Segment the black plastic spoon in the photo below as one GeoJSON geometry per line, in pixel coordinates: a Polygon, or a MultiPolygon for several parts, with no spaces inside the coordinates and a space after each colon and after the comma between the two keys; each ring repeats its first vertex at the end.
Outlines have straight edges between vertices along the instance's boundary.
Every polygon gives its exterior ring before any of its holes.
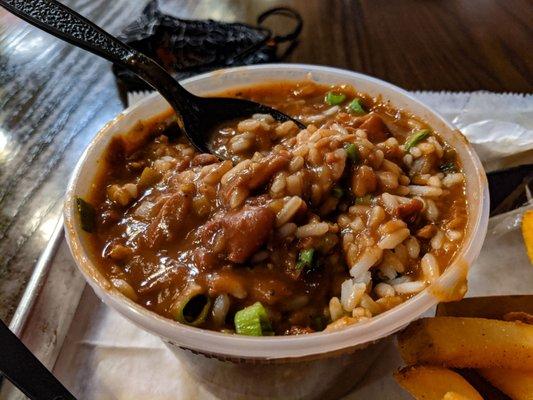
{"type": "Polygon", "coordinates": [[[26,347],[9,329],[1,320],[0,323],[0,342],[1,346],[0,359],[0,372],[12,382],[16,386],[29,398],[33,400],[76,400],[74,396],[66,389],[26,347]]]}
{"type": "Polygon", "coordinates": [[[256,113],[269,114],[279,121],[293,120],[300,128],[306,127],[298,121],[270,107],[252,101],[230,98],[199,97],[187,91],[155,61],[130,47],[69,8],[54,0],[0,0],[0,5],[35,26],[57,37],[109,60],[135,73],[156,90],[167,100],[177,113],[179,126],[196,148],[204,152],[210,152],[208,145],[212,129],[222,122],[251,115],[256,113]]]}

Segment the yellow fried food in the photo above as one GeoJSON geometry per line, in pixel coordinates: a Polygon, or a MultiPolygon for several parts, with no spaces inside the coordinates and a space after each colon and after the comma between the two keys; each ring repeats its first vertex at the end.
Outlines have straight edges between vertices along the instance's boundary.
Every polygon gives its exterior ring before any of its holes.
{"type": "Polygon", "coordinates": [[[533,326],[519,322],[503,321],[478,318],[446,317],[423,318],[414,322],[398,335],[398,340],[401,356],[407,364],[424,364],[443,365],[456,368],[488,368],[495,367],[509,369],[533,370],[533,326]]]}
{"type": "Polygon", "coordinates": [[[444,303],[440,303],[437,308],[436,315],[439,316],[470,317],[496,319],[503,320],[510,320],[511,312],[523,312],[533,315],[533,295],[504,295],[500,296],[496,296],[476,297],[466,298],[456,302],[444,303]]]}
{"type": "Polygon", "coordinates": [[[533,371],[528,371],[510,370],[494,368],[487,369],[481,369],[477,371],[496,388],[497,388],[514,400],[533,400],[533,371]]]}
{"type": "Polygon", "coordinates": [[[469,398],[455,392],[447,392],[442,399],[443,400],[469,400],[469,398]]]}
{"type": "Polygon", "coordinates": [[[526,249],[530,261],[533,265],[533,210],[527,210],[523,215],[521,227],[522,231],[523,238],[525,243],[526,249]]]}
{"type": "Polygon", "coordinates": [[[447,395],[446,400],[450,399],[483,400],[480,395],[462,376],[455,372],[445,368],[433,366],[413,366],[404,368],[394,375],[397,382],[414,397],[418,400],[442,400],[447,395]],[[448,397],[455,395],[457,397],[448,397]]]}

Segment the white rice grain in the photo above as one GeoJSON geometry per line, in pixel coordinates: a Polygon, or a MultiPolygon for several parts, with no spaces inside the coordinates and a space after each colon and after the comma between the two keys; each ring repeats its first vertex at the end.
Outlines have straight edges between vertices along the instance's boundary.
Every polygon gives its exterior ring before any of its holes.
{"type": "Polygon", "coordinates": [[[437,187],[441,187],[442,183],[441,184],[441,179],[437,176],[433,175],[435,176],[431,176],[428,180],[428,184],[431,186],[437,187]]]}
{"type": "Polygon", "coordinates": [[[428,220],[434,222],[439,218],[439,212],[438,208],[433,200],[429,199],[428,198],[425,202],[426,206],[425,211],[425,215],[428,220]]]}
{"type": "Polygon", "coordinates": [[[350,312],[358,305],[366,289],[366,285],[362,283],[354,283],[351,279],[347,279],[342,283],[341,288],[341,298],[340,300],[344,310],[350,312]]]}
{"type": "Polygon", "coordinates": [[[278,194],[282,192],[285,189],[286,185],[286,178],[285,173],[280,173],[275,176],[275,177],[272,182],[271,187],[271,192],[274,194],[278,194]]]}
{"type": "Polygon", "coordinates": [[[384,279],[391,280],[397,277],[397,270],[390,264],[386,263],[382,263],[378,268],[379,274],[380,277],[384,279]]]}
{"type": "Polygon", "coordinates": [[[373,228],[380,224],[384,219],[386,215],[384,209],[380,206],[374,206],[370,212],[370,216],[367,223],[370,228],[373,228]]]}
{"type": "Polygon", "coordinates": [[[378,297],[382,298],[385,297],[390,297],[395,296],[396,292],[394,288],[390,285],[386,283],[382,282],[380,282],[374,287],[374,291],[378,297]]]}
{"type": "Polygon", "coordinates": [[[282,238],[284,238],[294,234],[296,232],[297,226],[296,224],[292,223],[287,223],[283,225],[278,229],[278,235],[282,238]]]}
{"type": "Polygon", "coordinates": [[[439,229],[435,235],[433,237],[430,242],[431,246],[434,250],[438,250],[442,248],[444,242],[445,236],[442,230],[439,229]]]}
{"type": "Polygon", "coordinates": [[[211,312],[213,323],[214,321],[215,326],[221,326],[223,325],[230,306],[230,300],[228,294],[222,294],[216,297],[213,303],[213,307],[211,312]]]}
{"type": "Polygon", "coordinates": [[[422,152],[419,148],[415,146],[410,148],[409,152],[412,156],[414,158],[418,158],[422,156],[422,152]]]}
{"type": "Polygon", "coordinates": [[[382,202],[385,207],[389,213],[391,213],[399,206],[398,201],[396,197],[388,193],[383,193],[381,196],[382,202]]]}
{"type": "Polygon", "coordinates": [[[357,307],[352,310],[352,316],[353,318],[357,318],[361,321],[362,320],[368,319],[372,317],[372,315],[369,310],[363,307],[357,307]]]}
{"type": "Polygon", "coordinates": [[[364,250],[362,254],[354,265],[353,264],[350,270],[350,275],[356,279],[366,272],[374,265],[379,261],[382,255],[382,250],[378,247],[369,247],[364,250]]]}
{"type": "Polygon", "coordinates": [[[352,230],[356,233],[359,232],[364,229],[364,223],[361,217],[358,216],[357,215],[349,225],[352,230]]]}
{"type": "Polygon", "coordinates": [[[453,230],[448,230],[446,233],[446,235],[450,241],[456,241],[461,239],[462,237],[462,233],[461,231],[453,230]]]}
{"type": "Polygon", "coordinates": [[[340,107],[337,105],[336,105],[322,112],[324,113],[321,113],[325,116],[329,116],[333,115],[339,111],[340,107]]]}
{"type": "Polygon", "coordinates": [[[361,299],[360,304],[360,305],[368,310],[372,315],[376,315],[382,312],[381,306],[377,303],[366,293],[364,293],[361,299]]]}
{"type": "Polygon", "coordinates": [[[420,263],[422,271],[424,277],[429,283],[433,283],[440,275],[438,263],[434,255],[430,253],[426,253],[422,258],[420,263]]]}
{"type": "Polygon", "coordinates": [[[407,251],[410,258],[416,259],[419,255],[420,251],[420,245],[418,241],[415,237],[414,238],[413,236],[408,239],[405,241],[407,251]]]}
{"type": "Polygon", "coordinates": [[[349,134],[347,130],[342,126],[336,123],[335,123],[331,125],[331,129],[332,129],[342,134],[343,135],[347,135],[349,134]]]}
{"type": "Polygon", "coordinates": [[[298,227],[296,233],[296,237],[299,238],[314,237],[321,236],[328,232],[330,226],[325,222],[321,222],[319,223],[311,223],[298,227]]]}
{"type": "MultiPolygon", "coordinates": [[[[269,123],[271,123],[275,122],[275,119],[269,114],[268,114],[257,113],[252,115],[252,119],[253,119],[269,123]]],[[[287,122],[291,122],[293,121],[289,121],[287,122]]]]}
{"type": "Polygon", "coordinates": [[[442,195],[443,194],[443,190],[441,188],[430,186],[413,185],[409,185],[408,187],[412,195],[417,196],[434,197],[438,197],[442,195]]]}
{"type": "Polygon", "coordinates": [[[403,158],[403,162],[407,167],[411,167],[411,166],[413,162],[413,156],[410,154],[406,154],[403,158]]]}
{"type": "Polygon", "coordinates": [[[289,169],[291,173],[299,171],[303,166],[304,164],[304,160],[302,156],[295,156],[291,161],[289,165],[289,169]]]}
{"type": "Polygon", "coordinates": [[[426,285],[424,281],[413,281],[409,282],[406,282],[393,285],[392,285],[397,294],[412,294],[417,293],[425,289],[426,285]]]}
{"type": "Polygon", "coordinates": [[[450,187],[454,185],[459,184],[463,182],[464,177],[462,173],[452,173],[454,174],[449,174],[444,177],[442,181],[442,184],[446,187],[450,187]]]}
{"type": "Polygon", "coordinates": [[[221,179],[228,171],[232,169],[232,161],[227,160],[219,164],[215,164],[215,168],[211,169],[209,173],[208,173],[203,177],[203,181],[208,184],[211,185],[218,183],[221,179]]]}
{"type": "Polygon", "coordinates": [[[239,163],[227,172],[225,173],[221,179],[221,183],[224,185],[228,183],[236,174],[242,171],[248,167],[252,164],[251,160],[247,159],[239,163]]]}
{"type": "Polygon", "coordinates": [[[388,234],[382,237],[378,243],[378,247],[382,249],[393,249],[399,244],[403,242],[410,234],[409,228],[404,228],[388,234]]]}
{"type": "Polygon", "coordinates": [[[276,216],[276,226],[279,227],[283,225],[291,219],[296,213],[304,202],[299,196],[293,196],[287,201],[283,207],[276,216]]]}
{"type": "Polygon", "coordinates": [[[337,297],[333,297],[330,299],[329,306],[329,311],[331,320],[334,321],[340,318],[344,315],[344,311],[340,301],[337,297]]]}

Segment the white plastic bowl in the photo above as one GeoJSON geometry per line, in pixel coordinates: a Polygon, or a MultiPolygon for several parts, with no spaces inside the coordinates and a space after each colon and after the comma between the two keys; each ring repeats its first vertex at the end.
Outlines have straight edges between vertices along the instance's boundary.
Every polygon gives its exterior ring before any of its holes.
{"type": "Polygon", "coordinates": [[[418,317],[463,284],[469,266],[478,255],[486,232],[489,212],[488,189],[485,174],[477,156],[463,135],[433,110],[423,104],[409,93],[386,82],[355,72],[320,66],[293,64],[268,64],[227,69],[201,75],[181,81],[183,85],[192,92],[200,95],[219,92],[234,87],[252,85],[260,82],[282,80],[305,80],[310,73],[314,81],[327,84],[348,84],[354,86],[358,91],[381,97],[395,108],[406,110],[423,119],[456,150],[465,172],[469,219],[464,243],[454,260],[434,286],[437,290],[427,289],[416,296],[391,310],[373,318],[368,322],[357,324],[336,332],[293,336],[265,337],[250,337],[231,335],[190,327],[162,317],[129,300],[111,285],[91,261],[86,243],[86,233],[82,231],[75,209],[75,196],[85,196],[88,192],[104,150],[113,136],[128,131],[139,121],[161,113],[169,106],[158,94],[154,94],[124,111],[100,130],[80,159],[68,185],[64,212],[66,235],[72,254],[79,268],[95,292],[103,301],[142,328],[160,337],[172,346],[176,346],[221,359],[258,363],[265,362],[309,360],[347,353],[390,335],[418,317]]]}

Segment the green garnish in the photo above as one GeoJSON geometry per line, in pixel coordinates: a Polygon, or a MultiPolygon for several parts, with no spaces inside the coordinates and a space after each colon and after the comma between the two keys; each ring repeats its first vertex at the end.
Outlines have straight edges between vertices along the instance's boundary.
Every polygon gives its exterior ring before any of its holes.
{"type": "Polygon", "coordinates": [[[358,150],[354,143],[349,143],[344,146],[344,148],[347,154],[347,156],[353,163],[357,163],[360,159],[360,155],[358,150]]]}
{"type": "Polygon", "coordinates": [[[439,167],[440,171],[448,173],[455,172],[457,171],[457,167],[455,163],[453,162],[445,162],[447,163],[442,163],[439,167]]]}
{"type": "Polygon", "coordinates": [[[363,107],[362,101],[358,98],[356,98],[351,101],[348,105],[348,110],[349,108],[350,113],[358,115],[366,114],[366,112],[364,108],[363,107]]]}
{"type": "Polygon", "coordinates": [[[342,93],[336,93],[329,91],[331,92],[327,92],[325,99],[326,103],[330,105],[338,105],[342,103],[346,98],[346,95],[342,93]]]}
{"type": "Polygon", "coordinates": [[[334,187],[332,190],[332,196],[338,199],[342,198],[343,194],[344,196],[344,191],[343,189],[338,187],[334,187]]]}
{"type": "Polygon", "coordinates": [[[256,303],[241,310],[236,313],[234,319],[235,328],[237,334],[252,336],[269,336],[274,334],[266,310],[260,302],[256,302],[256,303]]]}
{"type": "Polygon", "coordinates": [[[355,200],[355,204],[360,205],[368,205],[370,204],[372,200],[372,196],[368,194],[369,195],[367,195],[360,197],[356,197],[355,200]]]}
{"type": "Polygon", "coordinates": [[[307,267],[311,267],[313,264],[315,249],[313,248],[309,248],[311,249],[307,249],[300,251],[296,265],[297,270],[301,270],[307,267]]]}
{"type": "Polygon", "coordinates": [[[429,136],[431,132],[429,129],[423,129],[412,133],[407,139],[404,145],[406,151],[409,151],[410,148],[416,145],[423,140],[429,136]]]}
{"type": "Polygon", "coordinates": [[[324,317],[322,316],[317,316],[313,318],[311,322],[311,328],[315,331],[320,331],[324,330],[327,325],[327,323],[324,317]]]}
{"type": "Polygon", "coordinates": [[[80,219],[81,226],[84,231],[91,233],[94,231],[95,223],[95,215],[96,215],[94,207],[90,204],[79,197],[76,197],[76,205],[77,209],[80,219]]]}

